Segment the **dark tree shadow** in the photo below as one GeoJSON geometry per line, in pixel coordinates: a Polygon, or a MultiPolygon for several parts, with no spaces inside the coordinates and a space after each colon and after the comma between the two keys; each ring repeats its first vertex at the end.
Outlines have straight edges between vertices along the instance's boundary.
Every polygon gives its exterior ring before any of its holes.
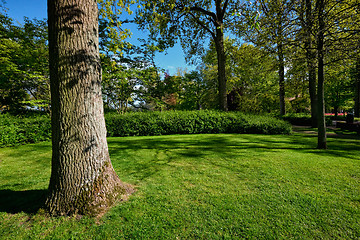
{"type": "Polygon", "coordinates": [[[43,205],[45,201],[47,190],[30,190],[22,191],[4,190],[0,190],[0,212],[5,212],[13,214],[23,212],[30,214],[34,214],[38,212],[38,211],[43,205]]]}
{"type": "MultiPolygon", "coordinates": [[[[253,153],[266,155],[268,153],[282,151],[292,151],[295,153],[301,153],[310,158],[316,155],[347,158],[356,161],[360,161],[360,142],[356,140],[348,139],[329,138],[329,150],[323,150],[316,149],[317,135],[289,135],[269,137],[263,135],[233,134],[231,135],[206,135],[199,140],[195,140],[190,137],[185,139],[170,138],[166,136],[160,136],[145,138],[135,138],[123,140],[122,138],[108,139],[110,156],[127,156],[130,160],[134,151],[147,149],[155,152],[152,159],[130,164],[125,164],[121,166],[122,170],[131,174],[137,179],[143,180],[156,174],[165,167],[170,166],[172,161],[176,161],[178,157],[185,157],[190,159],[194,162],[209,155],[215,154],[221,157],[229,159],[234,159],[240,155],[251,158],[253,153]]],[[[227,163],[225,160],[221,167],[227,167],[227,163]]],[[[218,161],[213,165],[220,166],[218,161]]]]}

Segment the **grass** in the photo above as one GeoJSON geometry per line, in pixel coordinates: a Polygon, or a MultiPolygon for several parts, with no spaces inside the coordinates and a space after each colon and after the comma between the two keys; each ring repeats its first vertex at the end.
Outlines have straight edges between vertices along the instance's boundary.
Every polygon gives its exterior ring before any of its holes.
{"type": "Polygon", "coordinates": [[[37,212],[41,198],[46,192],[50,171],[51,147],[49,142],[0,149],[0,239],[239,239],[360,239],[360,143],[358,139],[329,137],[328,142],[330,150],[324,151],[314,149],[317,140],[315,135],[300,133],[288,136],[220,134],[216,135],[183,135],[144,137],[108,138],[109,149],[114,167],[123,181],[137,185],[137,191],[128,202],[120,203],[100,220],[86,218],[70,217],[49,218],[37,212]]]}

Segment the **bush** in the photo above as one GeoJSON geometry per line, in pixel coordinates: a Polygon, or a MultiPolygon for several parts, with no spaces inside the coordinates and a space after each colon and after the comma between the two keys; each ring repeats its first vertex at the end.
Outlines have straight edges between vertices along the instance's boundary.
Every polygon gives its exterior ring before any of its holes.
{"type": "Polygon", "coordinates": [[[300,113],[289,113],[291,114],[287,114],[283,116],[282,115],[282,119],[294,125],[305,126],[310,126],[312,125],[311,116],[310,114],[300,113]]]}
{"type": "Polygon", "coordinates": [[[20,144],[33,143],[49,140],[51,137],[51,126],[50,119],[47,115],[39,116],[41,115],[28,117],[24,116],[13,116],[9,114],[0,114],[0,147],[8,146],[12,146],[20,144]]]}
{"type": "Polygon", "coordinates": [[[262,116],[231,112],[229,113],[213,111],[168,111],[166,112],[148,112],[128,113],[123,115],[113,114],[106,114],[106,121],[108,136],[135,136],[158,135],[181,134],[221,133],[248,133],[271,134],[289,134],[291,131],[291,126],[285,122],[269,116],[262,116]]]}
{"type": "MultiPolygon", "coordinates": [[[[114,113],[105,114],[108,136],[118,136],[116,137],[131,136],[163,135],[178,134],[224,133],[247,133],[270,134],[289,134],[291,131],[291,126],[284,121],[268,116],[262,116],[231,112],[229,113],[214,111],[168,111],[164,112],[142,112],[128,113],[121,115],[114,113]]],[[[34,143],[51,139],[51,127],[50,118],[46,115],[32,115],[27,117],[26,115],[14,116],[7,114],[0,114],[0,147],[11,146],[21,144],[34,143]]]]}

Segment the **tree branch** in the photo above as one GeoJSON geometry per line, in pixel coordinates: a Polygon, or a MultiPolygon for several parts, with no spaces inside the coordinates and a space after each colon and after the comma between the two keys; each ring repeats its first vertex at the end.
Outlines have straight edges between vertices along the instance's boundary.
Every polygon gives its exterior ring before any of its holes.
{"type": "Polygon", "coordinates": [[[208,11],[200,7],[196,6],[195,7],[191,7],[190,10],[193,11],[199,12],[212,18],[213,21],[216,25],[217,19],[217,17],[215,13],[208,11]]]}
{"type": "Polygon", "coordinates": [[[230,0],[226,0],[223,7],[221,18],[223,18],[225,14],[229,1],[230,0]]]}
{"type": "Polygon", "coordinates": [[[196,22],[197,23],[204,29],[208,32],[209,32],[213,39],[215,40],[216,38],[216,36],[214,32],[212,31],[211,30],[208,26],[204,25],[206,24],[204,23],[197,18],[193,13],[189,12],[190,15],[196,22]]]}

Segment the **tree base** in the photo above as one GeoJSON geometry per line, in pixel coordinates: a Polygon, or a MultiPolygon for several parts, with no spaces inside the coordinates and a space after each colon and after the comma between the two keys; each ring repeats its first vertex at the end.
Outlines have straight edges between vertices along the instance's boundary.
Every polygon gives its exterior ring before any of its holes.
{"type": "Polygon", "coordinates": [[[110,164],[94,182],[91,186],[87,185],[76,191],[68,191],[69,188],[60,189],[55,186],[49,186],[49,193],[45,203],[45,210],[52,216],[85,215],[95,217],[99,217],[103,215],[118,201],[126,201],[128,198],[135,190],[132,185],[122,182],[117,175],[110,164]]]}

